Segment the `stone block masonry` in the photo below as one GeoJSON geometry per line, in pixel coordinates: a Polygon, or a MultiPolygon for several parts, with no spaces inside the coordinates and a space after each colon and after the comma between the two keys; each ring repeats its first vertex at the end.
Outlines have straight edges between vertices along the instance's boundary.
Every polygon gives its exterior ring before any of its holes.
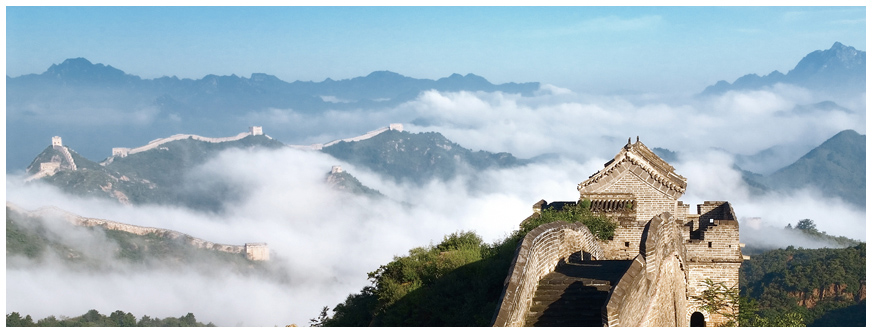
{"type": "Polygon", "coordinates": [[[669,213],[664,213],[651,219],[647,225],[645,235],[641,241],[645,246],[635,258],[631,266],[615,287],[605,309],[604,316],[608,327],[627,326],[687,326],[683,315],[686,307],[685,282],[680,260],[680,238],[675,221],[669,213]]]}

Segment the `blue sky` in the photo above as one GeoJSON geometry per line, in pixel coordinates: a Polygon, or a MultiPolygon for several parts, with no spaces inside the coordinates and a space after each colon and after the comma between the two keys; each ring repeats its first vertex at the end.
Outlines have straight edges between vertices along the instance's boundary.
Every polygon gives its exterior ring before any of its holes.
{"type": "Polygon", "coordinates": [[[286,81],[340,79],[362,76],[377,70],[390,70],[410,77],[435,79],[455,73],[476,73],[495,83],[539,81],[578,91],[605,92],[620,90],[651,92],[699,91],[721,79],[732,81],[746,73],[766,74],[774,70],[786,72],[811,51],[828,48],[836,41],[866,51],[865,7],[208,7],[6,7],[6,73],[10,76],[44,72],[51,64],[80,56],[146,78],[175,75],[182,78],[200,78],[208,74],[249,76],[257,71],[272,74],[286,81]]]}

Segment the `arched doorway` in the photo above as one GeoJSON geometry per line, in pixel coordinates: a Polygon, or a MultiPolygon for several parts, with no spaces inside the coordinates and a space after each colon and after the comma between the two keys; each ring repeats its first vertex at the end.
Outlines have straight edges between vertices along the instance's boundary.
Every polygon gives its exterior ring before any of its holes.
{"type": "Polygon", "coordinates": [[[691,315],[690,322],[690,326],[693,327],[705,327],[706,325],[705,318],[703,314],[699,312],[695,312],[691,315]]]}

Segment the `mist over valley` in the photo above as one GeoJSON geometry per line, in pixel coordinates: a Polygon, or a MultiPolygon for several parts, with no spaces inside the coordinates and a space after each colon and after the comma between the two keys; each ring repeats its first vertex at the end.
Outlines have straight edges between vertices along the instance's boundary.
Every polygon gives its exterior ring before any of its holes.
{"type": "MultiPolygon", "coordinates": [[[[169,77],[146,79],[78,57],[51,66],[43,73],[7,78],[7,309],[40,318],[52,315],[74,316],[96,308],[103,314],[118,310],[163,317],[193,312],[198,320],[224,326],[306,325],[325,306],[333,306],[370,283],[366,274],[414,248],[437,243],[447,234],[472,230],[486,242],[497,242],[516,230],[537,201],[578,201],[577,184],[602,168],[629,139],[643,141],[687,179],[687,191],[681,200],[693,206],[707,200],[729,201],[738,215],[742,242],[755,251],[793,247],[813,248],[849,246],[829,238],[784,228],[803,219],[813,220],[818,232],[865,242],[865,75],[865,52],[837,43],[831,49],[812,52],[787,74],[742,77],[731,83],[723,81],[680,98],[654,94],[590,94],[545,83],[492,83],[476,74],[454,75],[435,80],[416,79],[384,70],[363,77],[317,82],[286,82],[265,73],[247,77],[210,75],[197,80],[169,77]],[[10,204],[25,212],[51,206],[79,216],[172,230],[220,244],[267,243],[271,259],[263,262],[216,258],[201,253],[177,257],[142,250],[146,240],[121,239],[102,229],[74,227],[57,217],[10,213],[10,204]],[[176,134],[186,135],[135,153],[113,155],[112,147],[133,149],[176,134]],[[365,139],[326,143],[366,133],[387,126],[386,130],[365,139]],[[21,249],[10,252],[10,230],[21,236],[21,249]],[[44,163],[59,163],[53,173],[35,177],[44,163]],[[53,136],[63,138],[62,149],[50,143],[53,136]]],[[[151,245],[151,249],[173,248],[169,245],[151,245]]]]}

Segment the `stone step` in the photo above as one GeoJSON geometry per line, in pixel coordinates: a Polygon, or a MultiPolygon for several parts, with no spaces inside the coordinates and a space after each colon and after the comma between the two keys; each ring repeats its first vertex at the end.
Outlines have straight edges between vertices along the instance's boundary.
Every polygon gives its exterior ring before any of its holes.
{"type": "Polygon", "coordinates": [[[583,300],[592,299],[603,299],[607,298],[608,292],[606,291],[592,291],[588,292],[569,292],[564,294],[554,295],[556,294],[545,295],[538,293],[534,294],[533,301],[553,301],[561,299],[568,301],[583,300]]]}
{"type": "Polygon", "coordinates": [[[552,273],[545,276],[540,280],[526,319],[526,326],[553,327],[602,327],[602,308],[607,300],[609,291],[625,272],[631,261],[580,261],[576,260],[559,264],[552,273]]]}

